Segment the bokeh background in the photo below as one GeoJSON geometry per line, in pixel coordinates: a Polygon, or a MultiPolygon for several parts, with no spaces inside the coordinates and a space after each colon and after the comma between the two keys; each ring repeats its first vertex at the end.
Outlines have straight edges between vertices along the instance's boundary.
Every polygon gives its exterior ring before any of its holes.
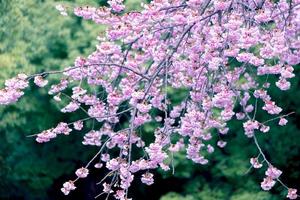
{"type": "MultiPolygon", "coordinates": [[[[102,170],[93,170],[88,178],[79,182],[78,187],[70,196],[64,197],[60,191],[62,183],[74,177],[74,171],[88,161],[98,149],[91,147],[86,147],[81,144],[83,133],[74,133],[67,137],[60,137],[46,144],[37,144],[33,139],[26,136],[54,126],[57,122],[73,120],[74,116],[60,113],[59,108],[47,93],[47,89],[38,89],[32,85],[25,96],[17,104],[0,107],[0,200],[7,200],[26,200],[93,199],[102,189],[94,184],[104,176],[102,170]]],[[[73,60],[80,55],[87,55],[95,49],[96,37],[105,28],[73,16],[63,18],[54,8],[58,1],[50,0],[0,0],[0,83],[3,87],[4,80],[21,72],[31,73],[59,69],[72,64],[73,60]]],[[[230,123],[232,129],[224,139],[229,143],[224,149],[217,149],[214,154],[209,157],[210,163],[206,166],[196,165],[186,159],[183,152],[174,156],[175,175],[168,173],[156,172],[156,183],[150,187],[140,184],[139,180],[135,181],[131,191],[131,196],[138,200],[274,200],[285,199],[286,191],[278,184],[269,192],[265,192],[260,189],[260,183],[264,176],[265,169],[246,172],[250,165],[249,158],[258,155],[255,145],[244,135],[240,121],[230,123]]],[[[289,122],[287,126],[281,127],[277,126],[278,121],[270,122],[271,130],[268,134],[259,134],[258,137],[267,156],[275,166],[283,171],[282,180],[288,185],[300,188],[300,122],[300,87],[299,82],[300,74],[299,65],[296,69],[296,76],[292,81],[292,86],[290,90],[283,92],[271,86],[271,96],[283,108],[285,113],[292,111],[297,112],[288,118],[289,122]]],[[[101,6],[106,4],[106,0],[74,0],[65,2],[69,4],[101,6]]],[[[128,9],[139,9],[140,0],[127,0],[128,9]]],[[[182,95],[180,91],[170,91],[170,95],[174,102],[182,95]]],[[[155,127],[149,124],[141,130],[151,135],[155,127]]],[[[258,119],[265,120],[270,118],[263,112],[257,112],[258,119]]],[[[56,76],[51,80],[55,82],[56,76]]]]}

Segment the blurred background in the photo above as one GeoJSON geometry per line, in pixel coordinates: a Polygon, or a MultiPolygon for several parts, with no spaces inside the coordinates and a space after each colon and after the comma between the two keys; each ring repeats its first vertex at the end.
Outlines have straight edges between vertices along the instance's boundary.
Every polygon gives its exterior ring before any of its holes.
{"type": "MultiPolygon", "coordinates": [[[[0,106],[0,200],[38,200],[79,199],[86,200],[93,199],[102,189],[94,184],[104,176],[102,170],[92,170],[91,175],[86,179],[78,182],[77,189],[65,198],[60,191],[62,184],[66,181],[74,178],[74,171],[86,163],[95,153],[97,149],[93,147],[86,147],[81,144],[83,133],[78,132],[67,137],[60,137],[46,144],[37,144],[34,139],[25,136],[50,128],[61,121],[71,121],[75,116],[60,113],[59,108],[48,95],[46,89],[41,89],[31,86],[26,95],[17,103],[12,106],[0,106]]],[[[0,0],[0,83],[2,88],[4,80],[21,72],[31,73],[59,69],[72,64],[73,60],[78,56],[85,56],[92,52],[95,48],[97,34],[103,31],[103,27],[73,16],[63,17],[54,8],[58,1],[50,0],[0,0]]],[[[156,172],[155,184],[150,187],[141,184],[138,177],[131,189],[131,197],[138,200],[274,200],[285,199],[286,191],[278,184],[269,192],[263,192],[260,188],[260,183],[264,176],[265,169],[257,170],[246,173],[250,165],[249,158],[258,155],[255,145],[244,135],[240,122],[231,122],[231,131],[224,138],[228,144],[224,149],[218,149],[209,157],[210,163],[206,166],[196,165],[186,159],[183,152],[174,156],[175,174],[156,172]]],[[[300,100],[300,93],[299,86],[300,70],[296,66],[296,77],[292,79],[292,86],[290,90],[283,92],[274,87],[271,88],[271,96],[283,108],[285,113],[292,111],[297,113],[287,118],[289,122],[287,126],[281,127],[277,126],[278,120],[270,123],[271,129],[270,133],[258,135],[262,147],[270,161],[277,167],[283,171],[282,179],[287,185],[299,188],[300,178],[300,122],[300,100]]],[[[106,0],[73,0],[66,3],[79,5],[106,5],[106,0]]],[[[139,9],[140,0],[127,0],[128,9],[139,9]]],[[[142,131],[151,134],[155,127],[150,124],[144,127],[142,131]]],[[[257,112],[258,120],[265,120],[270,118],[263,112],[257,112]]],[[[171,98],[176,99],[181,93],[177,91],[170,91],[171,98]]]]}

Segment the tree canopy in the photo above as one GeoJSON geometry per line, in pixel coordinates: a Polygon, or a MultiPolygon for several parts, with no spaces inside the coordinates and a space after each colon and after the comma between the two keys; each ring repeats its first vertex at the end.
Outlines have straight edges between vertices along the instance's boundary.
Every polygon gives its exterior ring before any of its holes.
{"type": "MultiPolygon", "coordinates": [[[[55,8],[57,1],[28,0],[21,3],[17,0],[0,0],[0,76],[3,81],[19,73],[48,75],[47,72],[65,70],[63,75],[75,82],[83,78],[88,81],[80,86],[106,104],[105,108],[72,97],[75,103],[85,104],[83,109],[78,108],[76,115],[70,114],[76,107],[67,97],[58,102],[47,94],[46,88],[38,89],[36,85],[43,85],[46,77],[49,85],[54,85],[61,80],[60,76],[55,74],[48,81],[48,76],[30,82],[25,96],[17,103],[5,107],[1,106],[0,134],[3,142],[0,147],[0,199],[59,199],[64,198],[59,191],[63,182],[75,176],[84,177],[89,173],[93,176],[81,182],[70,198],[80,197],[88,199],[94,198],[103,188],[95,184],[105,176],[105,170],[92,169],[88,172],[80,166],[85,166],[98,150],[97,141],[84,139],[86,143],[96,145],[88,148],[82,147],[82,137],[89,138],[99,130],[104,132],[111,128],[119,137],[114,142],[120,149],[120,158],[128,159],[121,137],[131,137],[127,130],[138,135],[134,140],[143,142],[135,144],[138,148],[146,145],[146,149],[133,151],[132,157],[127,160],[129,166],[139,158],[143,160],[148,155],[150,169],[160,166],[160,170],[136,174],[144,184],[152,185],[148,188],[121,173],[119,179],[127,182],[119,182],[125,192],[132,181],[133,188],[129,195],[137,199],[186,200],[213,200],[222,199],[239,200],[248,199],[275,200],[287,195],[287,191],[284,185],[276,184],[274,189],[268,192],[261,191],[260,183],[271,165],[265,165],[259,170],[250,169],[249,158],[262,154],[252,140],[254,129],[261,129],[254,134],[264,153],[263,164],[269,162],[284,173],[279,178],[288,186],[296,186],[299,175],[299,129],[297,122],[300,111],[299,102],[299,73],[297,56],[299,52],[293,24],[296,23],[297,9],[288,15],[282,14],[292,6],[297,7],[297,1],[290,4],[284,1],[276,2],[269,1],[259,9],[257,5],[237,3],[233,9],[241,9],[233,15],[227,5],[212,3],[206,0],[207,6],[201,5],[205,12],[197,11],[198,1],[174,1],[174,6],[156,0],[142,8],[138,2],[126,1],[126,12],[145,9],[145,13],[133,12],[129,14],[120,14],[123,5],[118,1],[68,1],[58,10],[64,12],[76,5],[83,5],[75,10],[75,14],[93,22],[73,17],[62,17],[55,8]],[[96,119],[84,121],[84,126],[81,131],[75,130],[69,137],[58,137],[46,144],[38,145],[28,135],[39,133],[37,141],[48,141],[43,131],[63,122],[72,122],[86,117],[85,109],[89,107],[89,116],[96,119]],[[208,144],[204,138],[203,133],[192,133],[183,125],[190,126],[190,122],[200,120],[193,112],[205,112],[206,101],[213,102],[215,108],[209,111],[210,120],[204,123],[226,123],[226,127],[214,125],[199,128],[213,135],[208,144]],[[208,152],[203,153],[204,157],[191,153],[186,157],[186,152],[180,146],[185,143],[192,153],[201,143],[193,142],[194,137],[203,140],[208,152]],[[294,113],[287,117],[289,123],[285,126],[278,126],[278,120],[283,119],[282,115],[269,122],[270,114],[276,113],[280,106],[287,113],[294,113]],[[280,71],[293,67],[295,76],[290,81],[290,90],[284,90],[289,84],[281,73],[276,73],[275,66],[281,66],[280,71]],[[269,98],[259,100],[252,94],[257,90],[264,88],[266,77],[270,86],[262,90],[268,91],[269,98]],[[112,115],[122,111],[120,118],[106,117],[107,124],[99,119],[101,115],[109,109],[112,115]],[[164,141],[158,132],[168,135],[174,127],[176,133],[164,147],[164,141]],[[229,120],[235,114],[256,116],[251,120],[229,120]],[[229,76],[225,68],[231,72],[230,76],[239,75],[238,80],[232,82],[223,80],[221,73],[229,76]],[[110,4],[113,11],[103,9],[97,14],[103,18],[95,18],[96,7],[110,4]],[[262,53],[269,45],[277,45],[271,57],[262,53]],[[223,58],[221,52],[228,49],[234,52],[225,52],[230,61],[214,60],[214,57],[223,58]],[[279,37],[295,45],[282,48],[279,37]],[[199,91],[199,84],[202,84],[207,97],[204,101],[199,91]],[[250,41],[235,40],[238,34],[245,34],[250,41]],[[230,34],[231,40],[225,42],[217,35],[230,34]],[[97,69],[91,76],[87,70],[81,74],[75,68],[92,70],[97,69]],[[256,120],[268,122],[267,127],[260,125],[256,128],[256,120]],[[260,9],[268,10],[275,9],[274,13],[261,14],[260,9]],[[247,14],[239,16],[242,11],[257,16],[249,20],[247,14]],[[205,76],[201,77],[202,71],[193,62],[203,65],[205,76]],[[243,104],[241,98],[246,98],[248,92],[252,97],[243,104]],[[207,56],[202,61],[192,54],[207,56]],[[226,103],[215,100],[221,94],[226,103]],[[271,99],[277,106],[266,107],[271,99]],[[237,94],[230,84],[235,84],[240,93],[237,94]],[[238,26],[239,22],[245,23],[245,30],[238,26]],[[234,33],[232,29],[236,26],[242,31],[234,33]],[[223,48],[214,45],[214,41],[219,41],[223,48]],[[192,162],[205,164],[209,160],[208,165],[197,165],[192,162]],[[164,161],[157,160],[158,155],[162,156],[164,161]],[[215,54],[209,56],[208,48],[215,54]],[[230,132],[223,134],[227,126],[230,132]],[[190,138],[179,139],[187,134],[190,138]],[[264,62],[269,68],[264,67],[260,62],[264,62]],[[98,86],[89,88],[89,83],[98,86]],[[240,43],[242,47],[235,47],[236,43],[240,43]],[[157,179],[153,184],[153,173],[157,179]],[[202,43],[207,42],[207,46],[201,47],[202,43]],[[100,76],[99,80],[94,80],[95,76],[100,76]],[[179,150],[169,150],[178,146],[179,150]],[[226,90],[214,89],[226,87],[226,90]],[[135,112],[126,112],[132,108],[135,112]],[[92,5],[86,8],[83,4],[92,5]],[[124,129],[125,133],[117,134],[124,129]],[[257,26],[259,30],[251,30],[257,26]],[[148,195],[152,190],[153,196],[148,195]],[[227,25],[220,25],[220,21],[227,25]],[[234,53],[235,48],[240,51],[234,53]],[[205,85],[205,81],[212,85],[205,85]],[[133,119],[140,119],[133,123],[133,119]]],[[[66,89],[65,94],[74,95],[74,89],[77,85],[70,83],[71,87],[66,89]]],[[[112,148],[111,155],[117,157],[118,152],[112,148]]]]}

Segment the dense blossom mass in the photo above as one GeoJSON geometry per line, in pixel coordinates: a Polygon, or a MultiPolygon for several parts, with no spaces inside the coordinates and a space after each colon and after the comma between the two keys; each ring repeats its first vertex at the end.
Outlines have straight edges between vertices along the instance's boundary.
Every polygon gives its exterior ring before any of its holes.
{"type": "MultiPolygon", "coordinates": [[[[281,90],[288,90],[291,86],[290,79],[294,77],[294,66],[300,63],[300,0],[282,0],[277,1],[267,0],[155,0],[148,4],[142,4],[142,11],[127,12],[122,0],[109,0],[110,7],[97,8],[86,6],[74,8],[74,14],[85,19],[106,26],[106,32],[98,37],[99,42],[94,52],[84,58],[79,56],[72,65],[60,71],[45,72],[28,76],[21,74],[5,82],[5,88],[0,90],[0,104],[15,103],[23,94],[31,79],[39,87],[45,87],[48,83],[47,76],[53,74],[61,74],[60,82],[49,87],[49,94],[54,96],[54,100],[59,102],[63,99],[68,102],[60,111],[64,113],[83,111],[87,116],[74,122],[62,122],[51,128],[35,135],[37,142],[42,143],[55,139],[59,135],[70,135],[73,130],[83,130],[86,120],[91,120],[102,125],[100,129],[92,129],[84,135],[82,143],[86,145],[98,146],[99,150],[87,165],[75,171],[77,178],[63,184],[62,192],[66,195],[76,188],[75,183],[81,178],[87,178],[92,162],[96,168],[106,168],[108,173],[99,184],[103,185],[103,192],[97,196],[112,196],[121,200],[129,199],[128,190],[135,176],[139,176],[142,183],[150,186],[156,179],[151,171],[158,168],[167,171],[172,170],[172,155],[177,152],[186,152],[186,157],[196,163],[204,165],[209,163],[209,154],[213,153],[215,147],[224,148],[227,144],[225,135],[231,133],[227,123],[231,120],[242,120],[245,135],[254,143],[259,153],[250,159],[251,166],[256,169],[266,167],[265,177],[261,183],[262,190],[270,190],[277,182],[285,187],[289,199],[297,199],[297,190],[286,185],[278,178],[283,174],[266,157],[257,140],[258,134],[270,132],[269,122],[277,119],[279,125],[283,126],[288,122],[286,117],[293,113],[287,113],[274,102],[267,91],[271,84],[268,80],[269,75],[277,78],[275,85],[281,90]],[[149,143],[144,140],[138,129],[149,122],[155,122],[159,125],[153,134],[155,139],[149,143]],[[168,93],[169,89],[186,91],[187,95],[179,104],[173,104],[168,93]],[[270,114],[270,120],[261,122],[255,115],[259,108],[270,114]],[[126,126],[115,126],[123,115],[130,116],[126,126]],[[212,137],[220,138],[216,145],[212,141],[212,137]],[[135,152],[142,152],[143,156],[137,158],[135,152]],[[135,175],[140,171],[142,175],[135,175]]],[[[70,8],[59,4],[56,9],[64,16],[72,14],[70,8]]]]}

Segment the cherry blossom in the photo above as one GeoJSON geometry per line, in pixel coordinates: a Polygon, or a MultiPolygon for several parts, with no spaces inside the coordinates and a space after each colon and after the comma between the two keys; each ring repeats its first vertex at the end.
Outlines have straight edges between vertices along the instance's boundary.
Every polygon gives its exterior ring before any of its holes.
{"type": "Polygon", "coordinates": [[[282,117],[281,117],[278,124],[281,126],[283,126],[287,124],[288,120],[282,117]]]}
{"type": "Polygon", "coordinates": [[[21,91],[28,87],[28,79],[27,81],[28,76],[24,74],[18,74],[16,77],[5,81],[5,86],[7,86],[3,89],[0,89],[0,105],[5,105],[13,103],[17,101],[18,101],[19,98],[25,94],[23,93],[25,92],[21,91]]]}
{"type": "Polygon", "coordinates": [[[61,191],[66,195],[76,188],[74,183],[87,176],[91,165],[100,170],[107,170],[108,174],[102,178],[103,191],[97,197],[103,194],[123,200],[128,199],[128,191],[138,172],[142,172],[141,181],[147,185],[154,184],[154,174],[149,172],[159,168],[165,171],[169,171],[174,154],[181,152],[186,153],[186,158],[197,164],[207,165],[216,148],[226,148],[227,138],[232,132],[228,123],[233,120],[240,120],[245,133],[245,138],[250,140],[259,153],[258,157],[250,159],[251,168],[260,169],[264,163],[267,167],[266,176],[261,183],[262,190],[270,190],[276,182],[284,186],[288,193],[288,198],[293,199],[297,198],[296,189],[289,189],[280,179],[282,171],[274,167],[265,155],[265,150],[258,140],[259,133],[273,132],[269,122],[279,119],[279,126],[285,125],[289,115],[295,113],[281,114],[285,112],[269,93],[269,88],[274,85],[280,90],[289,90],[292,86],[290,79],[295,77],[294,68],[300,61],[299,29],[300,25],[300,1],[230,1],[218,0],[214,1],[200,0],[154,0],[147,4],[141,4],[141,11],[124,13],[125,7],[122,0],[109,0],[109,7],[95,7],[89,6],[73,7],[57,4],[56,9],[63,15],[71,17],[71,11],[78,17],[91,21],[106,28],[105,32],[98,37],[95,50],[85,57],[79,55],[72,65],[59,70],[39,73],[31,75],[20,74],[13,78],[5,81],[4,88],[0,90],[0,105],[7,105],[17,102],[23,95],[32,80],[39,87],[45,87],[56,103],[68,102],[60,112],[74,114],[75,122],[61,122],[54,127],[33,135],[38,143],[48,142],[61,135],[72,137],[72,128],[77,131],[84,131],[82,145],[93,146],[99,150],[86,166],[76,171],[77,179],[64,183],[61,191]],[[157,125],[152,132],[153,140],[145,142],[140,130],[153,122],[157,125]],[[258,109],[268,113],[270,118],[263,122],[257,114],[258,109]],[[48,86],[52,74],[60,75],[60,80],[48,86]],[[186,95],[176,103],[171,99],[180,93],[186,95]],[[83,127],[84,121],[93,121],[93,128],[83,127]],[[80,110],[85,114],[84,119],[74,113],[80,110]],[[269,81],[268,77],[275,77],[275,83],[269,81]]]}
{"type": "Polygon", "coordinates": [[[260,163],[259,162],[257,158],[251,158],[250,161],[251,165],[255,168],[261,168],[263,165],[260,163]]]}
{"type": "Polygon", "coordinates": [[[80,120],[73,123],[73,125],[75,130],[80,130],[78,131],[82,130],[83,126],[83,121],[80,120]]]}
{"type": "Polygon", "coordinates": [[[68,104],[68,105],[61,109],[61,112],[65,113],[68,112],[73,112],[80,108],[79,104],[73,101],[68,104]]]}
{"type": "Polygon", "coordinates": [[[77,169],[75,173],[77,176],[77,177],[82,178],[86,178],[88,176],[89,172],[90,171],[86,168],[82,167],[82,168],[77,169]]]}
{"type": "Polygon", "coordinates": [[[63,189],[62,187],[61,190],[65,195],[67,195],[71,192],[70,191],[77,189],[76,188],[73,181],[67,181],[69,182],[65,182],[63,185],[63,189]]]}
{"type": "Polygon", "coordinates": [[[45,87],[48,83],[48,80],[46,80],[41,76],[37,76],[34,78],[34,82],[37,86],[41,87],[45,87]]]}
{"type": "Polygon", "coordinates": [[[298,195],[297,194],[297,189],[290,188],[289,187],[288,192],[287,198],[292,199],[297,199],[298,195]]]}
{"type": "Polygon", "coordinates": [[[142,183],[146,184],[147,185],[152,185],[154,183],[153,174],[148,172],[144,174],[143,174],[141,179],[142,183]]]}
{"type": "Polygon", "coordinates": [[[263,179],[263,182],[261,182],[261,187],[262,189],[268,191],[266,190],[270,190],[275,184],[277,182],[270,177],[267,177],[263,179]]]}
{"type": "Polygon", "coordinates": [[[282,173],[283,172],[278,169],[272,166],[269,166],[269,167],[266,172],[265,174],[269,177],[271,177],[273,179],[277,179],[282,173]]]}
{"type": "Polygon", "coordinates": [[[245,132],[245,134],[249,137],[253,137],[254,133],[255,130],[258,129],[259,129],[259,125],[258,121],[248,121],[243,124],[243,125],[245,132]]]}

